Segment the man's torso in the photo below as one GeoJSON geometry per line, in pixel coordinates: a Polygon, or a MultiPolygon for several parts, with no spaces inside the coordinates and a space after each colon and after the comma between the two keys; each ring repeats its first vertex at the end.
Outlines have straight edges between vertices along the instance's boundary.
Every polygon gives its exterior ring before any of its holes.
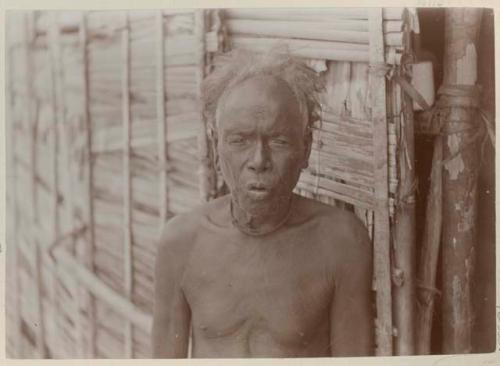
{"type": "MultiPolygon", "coordinates": [[[[341,247],[343,231],[334,230],[335,222],[328,223],[332,210],[326,211],[324,206],[312,201],[300,198],[301,212],[306,212],[300,217],[291,217],[287,225],[268,235],[255,237],[246,235],[231,226],[231,222],[224,222],[227,198],[223,198],[199,218],[199,227],[192,243],[182,279],[182,287],[191,311],[193,335],[193,357],[215,357],[222,354],[226,357],[287,357],[330,356],[330,322],[329,309],[334,296],[336,259],[332,254],[335,246],[341,247]]],[[[343,255],[339,251],[338,259],[343,255]]]]}

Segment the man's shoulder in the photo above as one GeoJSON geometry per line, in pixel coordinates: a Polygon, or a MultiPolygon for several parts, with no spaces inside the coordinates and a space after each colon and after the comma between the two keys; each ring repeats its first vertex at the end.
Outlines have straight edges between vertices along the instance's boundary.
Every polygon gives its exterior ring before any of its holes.
{"type": "Polygon", "coordinates": [[[165,251],[171,251],[182,252],[188,250],[191,245],[195,242],[196,237],[200,231],[202,221],[208,216],[220,210],[223,205],[226,198],[222,197],[199,205],[192,209],[191,211],[179,214],[169,219],[164,228],[159,243],[159,249],[165,251]]]}
{"type": "Polygon", "coordinates": [[[352,252],[358,255],[371,255],[371,247],[367,229],[363,222],[352,212],[344,209],[306,198],[301,198],[302,204],[314,218],[319,235],[322,239],[320,241],[327,251],[332,251],[338,256],[340,250],[344,253],[352,252]]]}

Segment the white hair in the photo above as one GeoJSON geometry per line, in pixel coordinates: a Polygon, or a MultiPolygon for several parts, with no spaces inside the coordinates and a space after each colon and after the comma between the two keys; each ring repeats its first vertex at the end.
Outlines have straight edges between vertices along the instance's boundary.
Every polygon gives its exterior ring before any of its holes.
{"type": "Polygon", "coordinates": [[[305,121],[305,126],[310,126],[319,118],[321,106],[319,100],[319,94],[324,88],[324,84],[317,72],[301,60],[293,57],[278,46],[276,51],[261,54],[243,50],[235,50],[220,56],[215,65],[215,70],[203,81],[202,92],[203,112],[207,122],[212,129],[216,129],[217,111],[220,100],[235,86],[248,79],[255,77],[267,76],[276,78],[285,82],[292,92],[297,100],[299,109],[305,121]]]}

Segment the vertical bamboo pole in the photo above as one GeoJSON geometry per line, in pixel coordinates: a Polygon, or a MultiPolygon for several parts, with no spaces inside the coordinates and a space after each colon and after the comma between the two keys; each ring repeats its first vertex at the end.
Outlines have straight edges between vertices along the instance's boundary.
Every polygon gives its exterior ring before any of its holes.
{"type": "MultiPolygon", "coordinates": [[[[464,131],[464,124],[474,127],[477,111],[472,106],[468,108],[462,106],[452,93],[441,95],[440,100],[444,100],[443,121],[443,131],[447,135],[443,145],[443,157],[445,161],[443,176],[443,294],[442,302],[443,308],[443,352],[448,353],[471,353],[471,336],[473,316],[471,297],[471,289],[474,266],[476,206],[477,202],[477,180],[478,152],[476,143],[470,143],[476,132],[476,128],[470,128],[464,131]],[[463,132],[455,132],[459,127],[463,132]]],[[[445,43],[443,84],[453,91],[462,88],[472,89],[477,80],[477,45],[482,13],[481,8],[451,8],[445,10],[445,43]]],[[[468,98],[473,99],[471,94],[468,98]]]]}
{"type": "Polygon", "coordinates": [[[59,89],[60,85],[59,78],[59,59],[60,55],[59,48],[59,31],[55,12],[50,12],[49,19],[49,62],[51,75],[52,109],[53,122],[52,127],[53,138],[51,146],[52,164],[52,208],[52,226],[53,240],[57,240],[60,230],[59,199],[59,185],[58,162],[58,157],[60,148],[59,137],[59,133],[61,122],[60,92],[59,89]]]}
{"type": "MultiPolygon", "coordinates": [[[[71,159],[72,147],[68,140],[68,132],[70,125],[66,117],[66,113],[65,84],[65,77],[62,48],[64,47],[61,38],[61,33],[57,16],[54,15],[54,21],[51,25],[52,38],[50,42],[52,57],[51,65],[55,87],[56,113],[57,129],[59,138],[58,145],[59,150],[58,153],[61,156],[59,170],[67,173],[61,175],[58,179],[59,185],[56,200],[63,195],[65,205],[60,205],[57,214],[54,232],[57,234],[54,240],[58,240],[61,232],[67,232],[75,229],[75,218],[74,214],[75,204],[72,180],[73,174],[72,170],[73,166],[71,159]],[[59,214],[62,208],[63,215],[59,214]]],[[[72,235],[70,240],[74,241],[72,235]]],[[[70,246],[73,250],[74,245],[70,246]]]]}
{"type": "MultiPolygon", "coordinates": [[[[200,161],[199,179],[201,199],[205,201],[215,197],[216,193],[216,179],[215,170],[213,166],[212,155],[209,147],[210,145],[207,132],[207,125],[201,110],[200,112],[200,119],[202,123],[198,137],[198,149],[200,161]]],[[[206,28],[205,15],[205,10],[196,10],[194,14],[195,18],[195,25],[194,30],[196,42],[196,60],[197,68],[196,72],[197,94],[198,99],[201,100],[201,86],[205,76],[206,64],[206,57],[205,32],[206,28]]]]}
{"type": "MultiPolygon", "coordinates": [[[[7,189],[10,193],[10,212],[14,213],[11,219],[12,224],[8,227],[12,230],[12,241],[7,248],[9,255],[6,263],[13,265],[7,269],[13,277],[12,284],[14,309],[12,311],[14,315],[13,324],[9,331],[13,340],[13,357],[18,358],[22,358],[21,339],[22,335],[21,330],[22,321],[21,312],[21,292],[19,271],[21,270],[20,266],[18,245],[19,237],[19,223],[18,180],[17,145],[17,117],[14,113],[15,94],[13,77],[15,66],[13,59],[12,44],[8,43],[6,46],[7,50],[6,57],[6,72],[8,87],[6,94],[7,99],[6,104],[6,122],[7,141],[9,144],[9,164],[8,168],[10,173],[7,189]]],[[[11,25],[10,21],[7,26],[11,25]]]]}
{"type": "Polygon", "coordinates": [[[168,183],[167,178],[168,146],[166,142],[166,136],[167,130],[165,105],[166,101],[165,97],[164,70],[165,66],[164,53],[164,27],[162,11],[157,11],[156,16],[157,39],[156,46],[156,93],[157,99],[156,104],[157,110],[159,162],[159,205],[160,233],[162,232],[168,217],[168,183]]]}
{"type": "MultiPolygon", "coordinates": [[[[26,68],[25,73],[27,106],[25,110],[25,122],[29,132],[30,168],[30,190],[31,188],[30,196],[32,203],[31,224],[34,228],[39,224],[37,198],[37,180],[36,173],[37,169],[36,158],[36,127],[38,122],[32,109],[34,104],[36,103],[33,91],[33,58],[31,53],[34,36],[34,12],[27,12],[25,15],[25,26],[24,53],[26,68]]],[[[36,284],[36,290],[33,300],[37,309],[37,323],[35,326],[35,333],[36,349],[39,357],[46,358],[45,335],[45,327],[43,313],[43,301],[41,269],[41,255],[39,245],[39,241],[35,235],[35,230],[30,230],[30,236],[35,254],[35,265],[34,272],[36,284]]]]}
{"type": "MultiPolygon", "coordinates": [[[[62,192],[65,204],[63,208],[64,215],[60,215],[60,207],[56,207],[53,215],[54,223],[54,235],[53,242],[60,240],[61,232],[71,231],[75,229],[75,219],[74,186],[72,182],[73,175],[71,157],[71,146],[68,140],[68,121],[66,121],[66,111],[64,93],[64,73],[62,55],[62,45],[60,31],[56,14],[52,12],[51,16],[50,33],[51,63],[53,78],[55,89],[55,100],[56,118],[58,138],[58,150],[57,155],[63,159],[56,156],[53,166],[61,171],[61,166],[58,167],[58,162],[62,165],[63,169],[66,173],[59,178],[55,172],[54,184],[57,183],[54,190],[55,200],[56,206],[62,192]]],[[[61,281],[61,272],[57,266],[53,271],[54,282],[53,293],[54,297],[52,301],[55,309],[54,314],[56,320],[60,320],[60,305],[58,291],[61,281]]],[[[80,324],[79,300],[75,298],[75,310],[74,314],[76,339],[79,339],[81,333],[80,324]]],[[[56,322],[57,330],[58,342],[64,342],[62,339],[63,334],[58,330],[65,325],[60,322],[56,322]]],[[[75,238],[71,235],[71,247],[74,253],[75,238]]],[[[71,295],[78,297],[78,288],[76,287],[71,295]]],[[[83,357],[85,355],[78,349],[79,356],[83,357]]]]}
{"type": "MultiPolygon", "coordinates": [[[[123,135],[123,164],[124,198],[123,210],[124,218],[124,284],[125,294],[127,298],[131,299],[132,295],[133,275],[132,260],[132,232],[131,181],[131,137],[130,104],[130,36],[128,12],[124,11],[124,26],[122,32],[122,109],[123,135]]],[[[133,329],[130,321],[126,321],[125,326],[125,335],[124,354],[126,358],[133,358],[133,329]]]]}
{"type": "MultiPolygon", "coordinates": [[[[60,59],[61,55],[60,48],[59,29],[57,16],[55,12],[50,12],[49,17],[49,60],[51,72],[53,124],[53,137],[51,149],[52,161],[52,211],[51,215],[52,219],[52,242],[58,241],[61,229],[59,199],[60,193],[60,182],[58,162],[61,148],[60,143],[61,132],[64,116],[64,112],[62,106],[62,90],[60,59]]],[[[59,330],[60,325],[59,318],[60,313],[57,292],[57,283],[58,281],[56,269],[52,267],[51,280],[52,304],[54,308],[52,320],[55,328],[59,330]]],[[[60,333],[57,332],[56,339],[60,333]]]]}
{"type": "MultiPolygon", "coordinates": [[[[94,217],[93,184],[94,186],[93,171],[92,138],[91,128],[90,105],[89,72],[89,64],[87,47],[88,43],[86,13],[82,11],[80,20],[79,35],[80,52],[82,57],[83,107],[83,113],[82,117],[83,127],[83,132],[85,144],[84,151],[85,157],[83,162],[84,176],[84,194],[86,205],[84,212],[84,220],[88,226],[85,232],[85,247],[83,253],[79,254],[85,265],[90,271],[94,271],[95,234],[94,217]]],[[[77,300],[80,310],[78,315],[82,314],[82,308],[86,309],[88,319],[86,328],[83,323],[85,320],[83,316],[80,316],[76,323],[80,335],[79,340],[79,350],[80,356],[94,357],[96,353],[95,341],[97,333],[96,319],[95,299],[90,292],[86,290],[83,286],[79,285],[77,300]]]]}
{"type": "MultiPolygon", "coordinates": [[[[54,172],[53,182],[54,186],[53,195],[54,204],[53,221],[53,243],[60,240],[61,232],[75,229],[73,186],[71,181],[72,177],[72,167],[70,155],[70,147],[67,136],[67,126],[64,93],[64,74],[61,48],[62,48],[60,29],[58,22],[57,13],[53,12],[50,15],[49,35],[49,44],[51,56],[51,64],[54,95],[55,122],[57,125],[56,133],[58,137],[57,142],[57,153],[53,160],[54,172]],[[59,196],[63,195],[66,210],[63,210],[64,214],[60,216],[59,196]],[[63,170],[67,172],[60,177],[58,175],[61,168],[57,162],[61,163],[63,170]]],[[[53,277],[52,302],[54,309],[53,313],[55,318],[54,323],[57,330],[56,336],[58,343],[63,343],[61,328],[65,325],[60,322],[60,304],[58,292],[60,284],[60,272],[57,267],[51,268],[53,277]]],[[[75,312],[75,319],[79,319],[79,314],[75,312]]],[[[74,246],[74,238],[70,237],[73,242],[72,249],[74,246]]]]}
{"type": "MultiPolygon", "coordinates": [[[[397,329],[397,336],[395,340],[395,355],[413,355],[415,351],[415,326],[414,322],[415,310],[415,273],[416,269],[415,258],[416,253],[415,246],[416,225],[415,216],[415,181],[414,148],[413,101],[406,93],[401,99],[401,88],[396,84],[394,92],[398,95],[398,102],[395,107],[401,117],[397,159],[397,165],[399,169],[399,185],[397,193],[397,204],[394,217],[394,262],[393,267],[400,271],[401,277],[393,289],[394,322],[397,329]]],[[[405,29],[405,50],[407,54],[410,50],[409,32],[405,29]]],[[[400,68],[404,72],[405,64],[400,68]]]]}
{"type": "Polygon", "coordinates": [[[430,354],[431,336],[434,301],[436,276],[441,236],[442,214],[442,162],[443,146],[442,138],[439,134],[435,139],[432,163],[430,183],[430,189],[427,197],[424,232],[423,235],[418,278],[419,285],[416,327],[416,350],[417,354],[424,355],[430,354]]]}
{"type": "Polygon", "coordinates": [[[377,310],[376,331],[377,355],[391,355],[393,351],[392,340],[392,319],[390,254],[388,180],[387,145],[386,92],[385,73],[377,72],[376,67],[385,67],[382,21],[382,8],[377,8],[370,9],[369,20],[370,38],[369,53],[370,65],[372,69],[370,84],[370,88],[372,99],[372,118],[374,126],[375,190],[374,250],[374,272],[376,292],[376,306],[377,310]]]}

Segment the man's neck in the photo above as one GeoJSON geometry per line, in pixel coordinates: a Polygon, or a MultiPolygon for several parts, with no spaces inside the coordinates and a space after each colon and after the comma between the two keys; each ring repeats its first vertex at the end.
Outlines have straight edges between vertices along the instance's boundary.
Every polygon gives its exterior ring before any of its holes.
{"type": "Polygon", "coordinates": [[[230,206],[232,221],[234,226],[244,233],[250,235],[257,236],[269,234],[276,231],[284,225],[288,220],[292,211],[293,194],[277,203],[270,204],[268,209],[262,209],[257,213],[250,212],[239,206],[236,200],[235,201],[232,196],[230,206]]]}

